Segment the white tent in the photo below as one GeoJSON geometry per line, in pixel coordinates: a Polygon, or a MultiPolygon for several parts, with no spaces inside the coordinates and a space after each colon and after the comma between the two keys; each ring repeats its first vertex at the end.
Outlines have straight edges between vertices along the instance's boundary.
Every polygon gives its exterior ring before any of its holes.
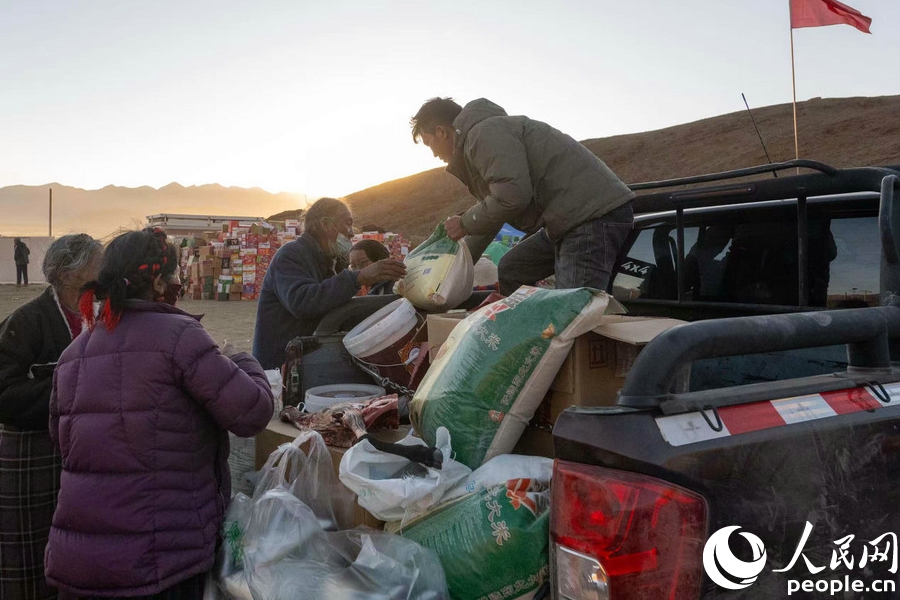
{"type": "MultiPolygon", "coordinates": [[[[42,265],[45,253],[51,244],[56,238],[43,236],[19,236],[28,247],[30,251],[28,268],[29,284],[41,284],[45,283],[42,271],[42,265]]],[[[0,236],[0,284],[14,284],[16,280],[16,269],[14,261],[14,236],[0,236]]]]}

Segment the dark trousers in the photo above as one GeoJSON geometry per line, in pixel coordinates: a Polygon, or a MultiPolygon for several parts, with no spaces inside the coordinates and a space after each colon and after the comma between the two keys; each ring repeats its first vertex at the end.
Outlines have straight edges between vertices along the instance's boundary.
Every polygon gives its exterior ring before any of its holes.
{"type": "Polygon", "coordinates": [[[28,264],[16,264],[16,285],[23,283],[28,286],[28,264]]]}
{"type": "Polygon", "coordinates": [[[585,287],[606,291],[619,252],[632,228],[633,214],[630,202],[599,218],[578,225],[555,243],[542,230],[530,236],[515,246],[500,259],[498,267],[500,293],[508,296],[522,285],[531,285],[556,273],[556,289],[566,289],[585,287]]]}

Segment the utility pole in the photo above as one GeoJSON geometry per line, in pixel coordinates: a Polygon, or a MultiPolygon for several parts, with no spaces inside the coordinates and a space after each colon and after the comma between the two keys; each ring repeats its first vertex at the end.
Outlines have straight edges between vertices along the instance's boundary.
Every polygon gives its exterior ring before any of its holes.
{"type": "Polygon", "coordinates": [[[52,188],[49,188],[49,204],[48,227],[48,236],[52,238],[52,188]]]}

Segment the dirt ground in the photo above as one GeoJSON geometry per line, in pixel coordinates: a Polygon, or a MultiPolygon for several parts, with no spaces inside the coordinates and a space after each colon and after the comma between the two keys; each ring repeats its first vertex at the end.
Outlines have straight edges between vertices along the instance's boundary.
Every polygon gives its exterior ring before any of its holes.
{"type": "MultiPolygon", "coordinates": [[[[203,315],[201,322],[216,342],[223,346],[225,340],[231,341],[237,350],[251,351],[254,330],[257,302],[248,300],[238,301],[209,301],[181,300],[177,306],[190,314],[203,315]]],[[[46,286],[42,284],[23,287],[12,285],[0,285],[0,320],[4,319],[17,308],[41,294],[46,286]]]]}

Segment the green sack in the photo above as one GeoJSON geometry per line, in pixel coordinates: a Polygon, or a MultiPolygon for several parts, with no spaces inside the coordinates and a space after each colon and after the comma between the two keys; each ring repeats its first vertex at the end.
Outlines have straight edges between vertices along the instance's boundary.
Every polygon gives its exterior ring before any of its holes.
{"type": "Polygon", "coordinates": [[[549,504],[549,484],[531,479],[516,479],[469,495],[438,509],[403,529],[401,535],[435,551],[444,569],[450,594],[454,600],[474,600],[531,598],[534,592],[548,576],[549,504]]]}
{"type": "Polygon", "coordinates": [[[493,263],[498,265],[500,260],[510,249],[510,247],[499,242],[494,241],[489,244],[483,253],[483,255],[488,256],[493,263]]]}
{"type": "Polygon", "coordinates": [[[511,452],[550,386],[576,337],[596,327],[609,304],[621,309],[620,305],[606,293],[586,288],[551,290],[523,286],[510,296],[484,307],[460,322],[443,344],[410,403],[410,418],[417,433],[430,445],[434,445],[437,427],[444,426],[451,432],[457,460],[474,469],[494,456],[511,452]]]}

